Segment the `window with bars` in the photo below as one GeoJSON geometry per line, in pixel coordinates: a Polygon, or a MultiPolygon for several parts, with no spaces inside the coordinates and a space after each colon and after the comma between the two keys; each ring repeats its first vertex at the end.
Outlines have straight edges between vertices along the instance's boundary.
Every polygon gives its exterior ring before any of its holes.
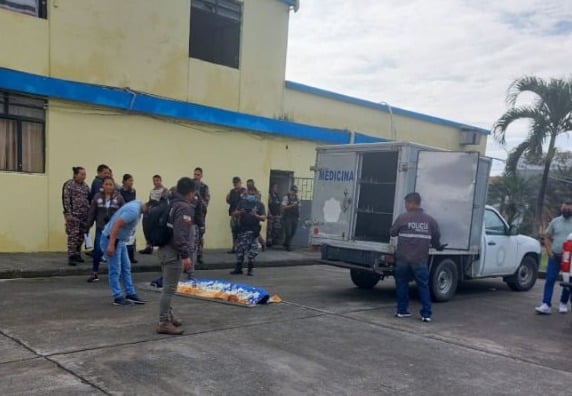
{"type": "Polygon", "coordinates": [[[234,68],[239,68],[240,39],[241,33],[242,5],[233,0],[191,0],[189,51],[190,57],[234,68]]]}
{"type": "Polygon", "coordinates": [[[47,0],[0,0],[0,8],[21,13],[46,19],[47,17],[47,0]]]}
{"type": "Polygon", "coordinates": [[[26,96],[0,91],[0,171],[10,171],[32,173],[45,173],[45,110],[46,100],[39,98],[26,96]]]}

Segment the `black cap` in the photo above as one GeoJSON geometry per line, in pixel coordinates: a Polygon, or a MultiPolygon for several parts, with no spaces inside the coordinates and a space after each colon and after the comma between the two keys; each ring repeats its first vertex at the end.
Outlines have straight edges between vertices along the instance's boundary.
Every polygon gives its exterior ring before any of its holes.
{"type": "Polygon", "coordinates": [[[295,185],[294,185],[291,187],[291,191],[296,192],[298,192],[298,187],[295,185]]]}
{"type": "Polygon", "coordinates": [[[232,181],[234,182],[232,183],[237,183],[241,182],[241,181],[240,177],[236,176],[234,177],[233,177],[232,181]]]}

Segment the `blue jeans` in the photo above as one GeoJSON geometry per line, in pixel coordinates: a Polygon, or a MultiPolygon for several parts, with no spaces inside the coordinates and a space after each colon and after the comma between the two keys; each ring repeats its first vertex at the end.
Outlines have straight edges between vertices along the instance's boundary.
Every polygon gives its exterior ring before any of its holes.
{"type": "MultiPolygon", "coordinates": [[[[128,255],[126,243],[118,240],[114,255],[110,257],[107,257],[109,285],[114,299],[123,297],[120,283],[120,279],[122,281],[126,296],[137,294],[136,293],[131,276],[131,264],[128,255]]],[[[100,246],[102,251],[105,252],[109,243],[108,236],[102,235],[100,246]]]]}
{"type": "Polygon", "coordinates": [[[421,306],[420,313],[422,317],[431,317],[432,313],[431,308],[431,302],[429,288],[428,284],[429,280],[429,272],[426,264],[420,264],[397,261],[395,268],[394,274],[396,286],[397,302],[397,313],[408,313],[409,297],[409,281],[412,277],[415,279],[418,289],[421,306]]]}
{"type": "Polygon", "coordinates": [[[101,238],[103,229],[101,228],[96,228],[96,232],[95,237],[93,253],[92,257],[93,261],[92,268],[92,272],[96,273],[99,272],[99,267],[103,254],[103,252],[100,245],[101,243],[101,238]]]}
{"type": "MultiPolygon", "coordinates": [[[[549,259],[547,265],[545,283],[543,297],[543,303],[545,303],[550,307],[552,299],[554,286],[559,275],[560,269],[561,255],[555,255],[549,259]]],[[[563,288],[562,291],[560,301],[562,303],[567,304],[570,298],[570,292],[568,288],[563,288]]]]}

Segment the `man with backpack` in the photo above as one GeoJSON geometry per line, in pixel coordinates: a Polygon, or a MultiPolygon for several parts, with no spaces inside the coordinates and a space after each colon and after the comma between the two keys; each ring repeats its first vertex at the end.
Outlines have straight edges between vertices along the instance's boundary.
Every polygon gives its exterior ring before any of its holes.
{"type": "Polygon", "coordinates": [[[194,239],[193,220],[193,210],[192,203],[195,199],[195,182],[186,176],[177,181],[176,191],[172,195],[170,201],[169,222],[172,233],[166,244],[159,247],[158,253],[161,263],[162,269],[163,287],[160,301],[159,322],[156,332],[160,334],[177,335],[183,334],[182,322],[174,317],[171,305],[172,296],[175,294],[182,271],[190,271],[193,263],[191,259],[192,251],[191,243],[194,239]]]}
{"type": "Polygon", "coordinates": [[[238,203],[233,215],[237,220],[237,240],[235,249],[237,262],[234,270],[229,274],[236,275],[243,274],[242,269],[245,255],[248,261],[248,276],[253,276],[254,259],[258,254],[258,238],[260,235],[261,227],[260,222],[265,221],[266,217],[266,213],[264,205],[257,199],[257,191],[252,188],[248,189],[244,198],[238,203]]]}

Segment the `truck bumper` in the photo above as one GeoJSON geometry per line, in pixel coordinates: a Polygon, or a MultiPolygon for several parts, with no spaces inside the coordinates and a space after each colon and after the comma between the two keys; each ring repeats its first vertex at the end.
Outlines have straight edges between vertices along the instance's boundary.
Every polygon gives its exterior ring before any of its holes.
{"type": "Polygon", "coordinates": [[[390,274],[392,271],[393,255],[386,253],[382,253],[374,251],[351,249],[326,245],[321,245],[321,255],[322,261],[326,264],[344,268],[359,269],[375,272],[381,274],[390,274]]]}

